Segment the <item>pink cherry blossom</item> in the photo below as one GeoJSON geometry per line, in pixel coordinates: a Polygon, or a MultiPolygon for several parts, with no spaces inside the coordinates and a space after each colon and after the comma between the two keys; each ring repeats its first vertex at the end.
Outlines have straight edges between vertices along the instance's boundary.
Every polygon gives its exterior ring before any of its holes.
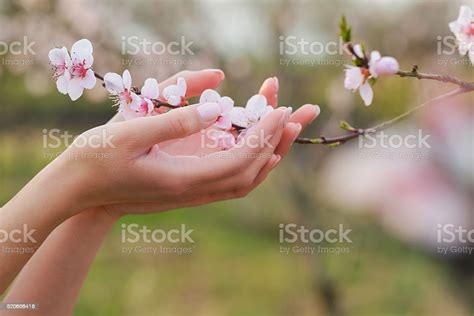
{"type": "Polygon", "coordinates": [[[267,104],[267,99],[262,95],[257,94],[251,97],[248,101],[245,108],[241,107],[233,107],[230,113],[231,123],[244,128],[248,128],[260,120],[264,115],[273,110],[273,107],[267,104]]]}
{"type": "Polygon", "coordinates": [[[369,65],[369,71],[372,76],[376,78],[380,75],[391,75],[396,74],[399,70],[399,66],[398,62],[395,58],[391,57],[382,57],[378,51],[372,51],[370,56],[369,65]]]}
{"type": "Polygon", "coordinates": [[[177,84],[168,86],[163,90],[163,96],[168,103],[173,106],[179,106],[183,101],[185,97],[187,88],[186,82],[184,78],[180,77],[177,80],[177,84]]]}
{"type": "Polygon", "coordinates": [[[146,116],[152,114],[154,110],[155,106],[153,100],[158,99],[159,95],[159,89],[157,80],[153,78],[147,78],[142,88],[140,97],[141,101],[139,105],[135,103],[131,107],[137,114],[137,116],[146,116]]]}
{"type": "Polygon", "coordinates": [[[218,127],[222,129],[229,130],[232,126],[231,116],[230,113],[234,106],[234,101],[229,97],[225,96],[221,97],[219,93],[211,89],[206,89],[201,95],[199,102],[199,104],[210,103],[216,103],[220,106],[221,110],[221,114],[217,120],[215,124],[218,127]]]}
{"type": "Polygon", "coordinates": [[[64,94],[68,94],[68,85],[71,78],[71,75],[68,69],[71,64],[71,59],[67,50],[64,46],[61,48],[55,48],[49,51],[49,59],[54,71],[53,77],[56,81],[57,88],[60,93],[64,94]]]}
{"type": "Polygon", "coordinates": [[[345,79],[344,84],[345,88],[354,92],[357,90],[359,90],[360,95],[363,100],[365,105],[368,106],[372,103],[373,97],[373,92],[369,82],[368,81],[369,75],[369,71],[363,67],[347,66],[347,69],[345,71],[345,79]]]}
{"type": "Polygon", "coordinates": [[[94,72],[91,68],[93,63],[93,48],[91,42],[86,39],[82,39],[73,44],[71,51],[71,64],[68,68],[71,75],[71,78],[68,84],[68,94],[73,101],[78,99],[83,93],[83,89],[91,89],[96,85],[96,80],[94,72]]]}
{"type": "Polygon", "coordinates": [[[459,14],[458,19],[448,24],[450,29],[454,34],[458,42],[459,50],[460,55],[466,55],[467,52],[469,57],[472,64],[474,64],[474,17],[473,12],[471,8],[467,6],[461,6],[459,14]]]}
{"type": "Polygon", "coordinates": [[[119,113],[120,111],[126,120],[131,119],[139,116],[136,111],[136,110],[140,108],[142,104],[142,99],[135,93],[131,90],[131,86],[132,82],[130,72],[126,69],[121,76],[115,73],[109,73],[105,74],[104,79],[105,86],[107,90],[111,95],[116,96],[116,104],[119,105],[119,113]]]}

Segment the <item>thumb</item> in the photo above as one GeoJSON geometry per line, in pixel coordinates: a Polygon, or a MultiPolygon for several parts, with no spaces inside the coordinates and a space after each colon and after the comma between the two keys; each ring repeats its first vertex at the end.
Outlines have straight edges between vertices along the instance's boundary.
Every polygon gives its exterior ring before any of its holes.
{"type": "Polygon", "coordinates": [[[140,135],[137,144],[141,146],[151,146],[167,140],[182,138],[200,131],[208,127],[214,123],[221,113],[220,106],[216,103],[205,103],[192,105],[171,110],[165,113],[150,117],[145,117],[127,121],[135,126],[130,126],[132,133],[130,134],[140,135]]]}

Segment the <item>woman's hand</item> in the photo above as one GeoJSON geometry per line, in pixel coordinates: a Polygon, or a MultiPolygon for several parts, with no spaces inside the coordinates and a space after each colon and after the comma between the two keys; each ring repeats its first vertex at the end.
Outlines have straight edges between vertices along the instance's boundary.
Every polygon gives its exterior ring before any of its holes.
{"type": "MultiPolygon", "coordinates": [[[[255,166],[238,177],[234,176],[240,170],[236,160],[235,170],[226,173],[232,176],[221,175],[224,179],[215,183],[207,181],[192,180],[193,191],[186,190],[186,185],[182,179],[186,179],[186,172],[180,175],[174,174],[158,175],[158,177],[171,177],[170,183],[165,184],[165,188],[159,188],[157,193],[152,198],[139,196],[145,191],[140,189],[138,195],[133,195],[132,200],[122,200],[119,204],[115,201],[106,203],[103,205],[111,214],[120,215],[127,213],[141,213],[162,210],[207,203],[219,200],[245,196],[266,178],[270,171],[289,150],[294,140],[299,134],[302,128],[311,122],[319,113],[319,108],[311,105],[305,105],[291,115],[290,122],[283,130],[280,140],[278,136],[273,141],[273,150],[261,148],[253,151],[254,158],[240,159],[244,167],[248,164],[261,167],[259,171],[255,166]],[[170,189],[180,196],[172,195],[167,198],[159,198],[160,194],[170,189]],[[248,160],[258,160],[258,162],[248,162],[248,160]],[[275,155],[271,155],[275,150],[275,155]]],[[[185,137],[177,137],[160,143],[159,147],[154,146],[150,155],[156,155],[156,162],[167,170],[166,164],[160,163],[160,159],[170,162],[173,158],[179,170],[189,170],[185,167],[206,159],[209,164],[214,165],[215,159],[223,159],[217,155],[210,155],[220,150],[214,146],[210,146],[205,142],[201,132],[209,123],[189,129],[191,120],[177,113],[177,119],[184,119],[184,123],[176,122],[171,116],[166,123],[173,128],[188,129],[185,137]]],[[[187,97],[197,95],[207,88],[214,88],[224,76],[220,70],[211,70],[214,72],[205,71],[180,73],[179,76],[185,76],[190,88],[187,97]]],[[[259,93],[266,96],[270,105],[277,106],[278,83],[277,78],[269,78],[263,84],[259,93]]],[[[72,151],[69,155],[83,155],[87,156],[110,155],[103,152],[91,152],[85,153],[72,151]]],[[[240,155],[244,158],[244,154],[228,151],[226,159],[228,164],[240,155]]],[[[160,84],[160,88],[174,82],[174,77],[160,84]]],[[[217,173],[218,169],[212,168],[204,177],[212,177],[212,173],[217,173]]],[[[104,131],[102,128],[90,136],[96,136],[104,131]]],[[[148,186],[153,187],[148,181],[154,181],[149,178],[146,182],[148,186]]],[[[133,131],[129,131],[129,136],[133,138],[133,131]]],[[[189,175],[196,169],[191,168],[189,175]]],[[[139,125],[132,130],[140,129],[139,125]]],[[[175,110],[165,115],[172,114],[175,110]]],[[[182,131],[175,135],[181,135],[182,131]]],[[[95,179],[94,174],[90,178],[95,179]]],[[[147,146],[144,150],[149,151],[147,146]]],[[[132,188],[138,187],[134,184],[132,188]]]]}
{"type": "Polygon", "coordinates": [[[277,109],[266,116],[243,138],[242,144],[224,152],[211,153],[205,156],[171,155],[161,150],[159,146],[163,142],[188,136],[212,125],[220,114],[220,108],[214,103],[184,107],[153,117],[138,118],[133,120],[108,124],[87,131],[66,150],[54,164],[61,164],[64,170],[75,170],[71,173],[76,176],[76,181],[80,198],[79,204],[85,207],[100,205],[111,206],[142,203],[148,206],[153,202],[153,209],[143,209],[137,208],[126,211],[135,212],[157,211],[177,207],[201,204],[213,200],[228,198],[233,195],[238,196],[243,188],[250,186],[267,163],[275,163],[277,158],[273,153],[280,141],[284,126],[289,120],[290,110],[286,108],[277,109]],[[93,145],[92,140],[107,138],[111,141],[99,147],[93,145]]]}

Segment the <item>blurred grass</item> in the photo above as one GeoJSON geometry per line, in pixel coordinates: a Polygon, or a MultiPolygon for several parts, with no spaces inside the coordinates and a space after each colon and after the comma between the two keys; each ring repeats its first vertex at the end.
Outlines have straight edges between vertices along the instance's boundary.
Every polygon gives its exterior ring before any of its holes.
{"type": "MultiPolygon", "coordinates": [[[[340,311],[352,315],[469,315],[460,295],[451,283],[451,271],[433,258],[390,237],[370,219],[343,215],[335,210],[321,210],[312,198],[306,201],[306,208],[320,213],[321,223],[305,223],[306,226],[331,227],[332,223],[345,223],[354,230],[354,245],[350,254],[302,255],[279,254],[278,223],[287,221],[294,215],[284,210],[298,208],[288,190],[291,180],[288,166],[296,161],[294,155],[264,185],[246,199],[213,204],[193,209],[185,209],[153,215],[125,217],[116,224],[104,243],[88,277],[75,310],[75,315],[285,315],[323,315],[327,313],[324,291],[326,286],[332,288],[340,311]],[[192,254],[170,255],[122,254],[120,237],[121,223],[136,223],[153,228],[174,228],[184,224],[195,231],[192,236],[195,241],[192,254]]],[[[2,187],[0,200],[3,204],[49,161],[42,156],[42,141],[37,130],[19,133],[1,133],[1,145],[2,187]]],[[[307,187],[312,188],[310,176],[307,187]]]]}

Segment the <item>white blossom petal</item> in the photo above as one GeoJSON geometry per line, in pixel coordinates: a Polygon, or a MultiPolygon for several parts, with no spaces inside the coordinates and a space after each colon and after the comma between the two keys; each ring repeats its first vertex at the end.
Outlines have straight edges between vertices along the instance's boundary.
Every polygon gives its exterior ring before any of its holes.
{"type": "Polygon", "coordinates": [[[246,108],[247,110],[254,113],[258,113],[262,111],[267,105],[267,101],[265,96],[258,94],[253,96],[247,101],[246,108]]]}
{"type": "Polygon", "coordinates": [[[157,80],[153,78],[148,78],[147,80],[146,78],[144,85],[141,90],[141,94],[145,97],[146,97],[150,99],[158,99],[159,95],[159,88],[157,80]]]}
{"type": "Polygon", "coordinates": [[[226,96],[221,98],[220,99],[218,103],[221,109],[221,113],[225,113],[230,111],[234,106],[234,101],[229,97],[226,96]]]}
{"type": "Polygon", "coordinates": [[[86,76],[81,80],[82,82],[82,86],[86,89],[92,89],[96,84],[96,78],[94,74],[93,70],[89,69],[88,71],[87,69],[86,76]]]}
{"type": "Polygon", "coordinates": [[[121,76],[115,73],[106,73],[104,77],[104,80],[105,86],[108,92],[114,95],[118,95],[124,91],[124,84],[121,76]]]}
{"type": "Polygon", "coordinates": [[[176,106],[180,105],[181,101],[180,88],[176,85],[171,85],[166,87],[165,87],[163,91],[163,96],[167,101],[170,105],[176,106]]]}
{"type": "Polygon", "coordinates": [[[247,112],[246,108],[240,107],[233,107],[229,114],[231,119],[232,124],[245,128],[249,127],[250,123],[249,118],[248,120],[247,112]]]}
{"type": "Polygon", "coordinates": [[[369,83],[366,81],[365,83],[360,86],[359,90],[360,96],[361,96],[363,100],[365,105],[368,106],[372,103],[373,97],[373,91],[369,83]]]}
{"type": "Polygon", "coordinates": [[[72,101],[74,101],[78,99],[82,96],[84,88],[82,85],[81,81],[82,80],[78,78],[74,78],[70,80],[68,86],[68,93],[72,101]]]}
{"type": "Polygon", "coordinates": [[[49,51],[48,56],[51,63],[53,65],[57,66],[66,64],[66,59],[70,59],[66,48],[62,47],[63,48],[55,48],[49,51]]]}
{"type": "Polygon", "coordinates": [[[57,88],[59,92],[63,94],[67,94],[68,92],[68,86],[70,79],[70,74],[69,72],[65,72],[64,75],[58,77],[56,83],[57,88]]]}
{"type": "Polygon", "coordinates": [[[365,57],[361,46],[360,44],[356,44],[355,46],[354,44],[353,50],[356,55],[360,58],[364,58],[365,57]]]}
{"type": "Polygon", "coordinates": [[[128,70],[125,70],[123,73],[122,77],[123,85],[125,88],[125,89],[129,90],[131,89],[132,81],[130,73],[128,70]]]}
{"type": "Polygon", "coordinates": [[[199,100],[199,104],[210,103],[218,103],[221,98],[220,94],[214,90],[210,89],[206,89],[201,95],[199,100]]]}
{"type": "Polygon", "coordinates": [[[357,90],[362,83],[364,79],[363,75],[360,69],[360,68],[353,66],[348,66],[346,70],[345,71],[345,76],[344,87],[349,90],[353,91],[357,90]]]}
{"type": "Polygon", "coordinates": [[[92,55],[93,53],[93,47],[91,42],[87,39],[81,39],[73,44],[71,51],[72,54],[76,54],[80,52],[86,54],[92,55]]]}
{"type": "Polygon", "coordinates": [[[179,89],[179,94],[184,97],[186,93],[187,89],[187,85],[185,79],[181,77],[180,76],[177,80],[177,85],[179,89]]]}

